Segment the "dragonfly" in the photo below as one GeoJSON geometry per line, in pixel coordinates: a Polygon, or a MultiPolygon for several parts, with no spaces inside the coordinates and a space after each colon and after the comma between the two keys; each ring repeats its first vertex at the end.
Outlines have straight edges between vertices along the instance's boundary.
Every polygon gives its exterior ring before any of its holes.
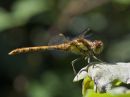
{"type": "MultiPolygon", "coordinates": [[[[97,59],[95,60],[102,61],[95,56],[98,55],[102,52],[103,48],[103,42],[100,40],[96,40],[92,41],[87,39],[85,39],[85,36],[88,31],[90,31],[90,29],[88,28],[86,29],[83,32],[82,30],[82,34],[75,38],[69,41],[66,39],[67,40],[63,43],[54,45],[44,46],[39,46],[29,47],[19,48],[15,49],[8,53],[10,55],[14,55],[23,53],[34,52],[49,50],[51,49],[52,51],[52,49],[56,50],[60,50],[75,53],[73,54],[77,54],[80,55],[84,57],[84,59],[88,61],[89,64],[90,62],[90,58],[97,59]]],[[[73,59],[72,64],[73,70],[76,75],[75,67],[74,69],[74,63],[80,58],[78,58],[74,60],[73,59]]],[[[62,36],[63,36],[63,34],[59,34],[62,36]]]]}

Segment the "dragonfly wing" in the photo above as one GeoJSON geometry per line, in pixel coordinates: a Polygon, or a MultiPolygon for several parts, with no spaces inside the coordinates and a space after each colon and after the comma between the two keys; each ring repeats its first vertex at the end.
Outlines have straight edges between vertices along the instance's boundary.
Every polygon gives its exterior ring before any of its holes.
{"type": "MultiPolygon", "coordinates": [[[[56,35],[51,38],[48,43],[48,46],[57,45],[63,44],[69,41],[70,40],[66,38],[63,34],[58,34],[60,35],[56,35]]],[[[56,56],[62,58],[68,56],[69,53],[61,49],[62,50],[58,49],[49,48],[50,52],[53,56],[58,55],[56,56]]]]}
{"type": "Polygon", "coordinates": [[[75,36],[78,36],[74,38],[80,38],[91,39],[92,34],[93,35],[92,31],[93,32],[90,28],[87,28],[82,31],[78,33],[79,34],[75,36]]]}
{"type": "Polygon", "coordinates": [[[79,37],[84,37],[90,33],[91,33],[91,29],[89,28],[87,28],[85,29],[79,33],[79,37]]]}
{"type": "Polygon", "coordinates": [[[57,35],[50,39],[50,41],[48,43],[49,47],[51,45],[56,45],[65,43],[69,41],[70,40],[66,38],[63,34],[58,34],[60,35],[57,35]]]}

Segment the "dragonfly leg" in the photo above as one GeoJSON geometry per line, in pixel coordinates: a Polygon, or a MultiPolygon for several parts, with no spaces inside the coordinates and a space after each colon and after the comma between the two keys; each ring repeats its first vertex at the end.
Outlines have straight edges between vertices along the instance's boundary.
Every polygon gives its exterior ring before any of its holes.
{"type": "MultiPolygon", "coordinates": [[[[103,61],[99,59],[95,56],[93,55],[92,57],[96,60],[100,62],[104,62],[103,61]]],[[[93,67],[94,69],[94,64],[93,67]]]]}
{"type": "Polygon", "coordinates": [[[88,57],[88,63],[90,63],[90,57],[88,57]]]}
{"type": "Polygon", "coordinates": [[[88,61],[89,64],[90,62],[90,57],[86,56],[84,59],[88,61]]]}
{"type": "Polygon", "coordinates": [[[75,75],[76,73],[75,67],[74,64],[80,59],[78,58],[75,59],[71,62],[74,73],[75,75]]]}
{"type": "Polygon", "coordinates": [[[99,59],[95,56],[93,54],[93,57],[94,59],[100,61],[98,62],[103,62],[103,61],[99,59]]]}

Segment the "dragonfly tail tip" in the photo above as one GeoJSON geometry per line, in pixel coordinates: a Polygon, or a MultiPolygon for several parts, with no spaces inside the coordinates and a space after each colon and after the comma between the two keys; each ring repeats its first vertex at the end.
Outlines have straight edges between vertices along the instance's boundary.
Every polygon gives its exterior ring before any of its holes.
{"type": "Polygon", "coordinates": [[[12,52],[9,52],[8,55],[12,55],[12,52]]]}
{"type": "Polygon", "coordinates": [[[14,52],[12,51],[7,54],[9,55],[14,55],[14,52]]]}

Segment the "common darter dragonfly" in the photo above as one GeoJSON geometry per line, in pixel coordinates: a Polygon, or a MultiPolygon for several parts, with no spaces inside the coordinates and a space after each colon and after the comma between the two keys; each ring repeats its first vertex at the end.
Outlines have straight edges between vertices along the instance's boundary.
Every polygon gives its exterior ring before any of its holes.
{"type": "MultiPolygon", "coordinates": [[[[66,39],[67,40],[63,43],[54,45],[46,46],[39,46],[29,47],[19,48],[15,49],[10,52],[9,51],[9,55],[14,55],[23,53],[34,52],[43,51],[52,49],[59,50],[67,51],[80,55],[82,55],[86,61],[87,59],[89,64],[90,60],[90,58],[92,58],[96,60],[101,61],[94,55],[97,55],[101,53],[103,49],[103,42],[100,40],[95,40],[93,41],[86,39],[85,38],[86,33],[91,29],[88,29],[90,28],[86,29],[82,32],[82,34],[72,40],[70,40],[70,41],[66,39]]],[[[78,58],[72,61],[72,65],[74,72],[76,72],[74,68],[74,64],[78,59],[78,58]]],[[[62,36],[63,36],[63,34],[59,34],[62,36]]]]}

